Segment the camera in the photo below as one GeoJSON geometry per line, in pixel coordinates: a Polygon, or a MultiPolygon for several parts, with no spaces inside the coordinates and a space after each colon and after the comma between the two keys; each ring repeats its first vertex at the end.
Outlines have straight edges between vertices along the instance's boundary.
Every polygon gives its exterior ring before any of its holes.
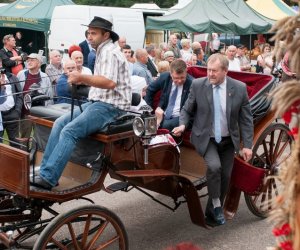
{"type": "Polygon", "coordinates": [[[27,60],[28,54],[24,52],[23,51],[20,55],[23,61],[26,61],[27,60]]]}
{"type": "Polygon", "coordinates": [[[0,74],[6,74],[6,69],[4,68],[0,68],[0,74]]]}

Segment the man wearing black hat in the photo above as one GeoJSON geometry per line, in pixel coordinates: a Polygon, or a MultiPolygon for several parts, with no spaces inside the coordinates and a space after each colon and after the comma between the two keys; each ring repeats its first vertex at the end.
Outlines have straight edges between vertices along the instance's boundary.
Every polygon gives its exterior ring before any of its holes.
{"type": "Polygon", "coordinates": [[[95,70],[94,75],[86,75],[73,71],[68,76],[68,82],[75,85],[84,84],[91,86],[88,97],[89,102],[82,105],[83,112],[81,113],[79,109],[74,110],[72,122],[70,113],[58,118],[55,122],[50,135],[41,165],[40,176],[35,178],[35,184],[46,189],[50,189],[57,184],[59,179],[72,152],[77,141],[89,135],[105,128],[107,124],[113,121],[119,116],[125,113],[125,110],[130,110],[131,98],[131,91],[128,65],[123,54],[114,43],[119,37],[116,33],[112,31],[112,23],[100,17],[95,17],[88,26],[88,39],[91,45],[96,51],[95,70]]]}

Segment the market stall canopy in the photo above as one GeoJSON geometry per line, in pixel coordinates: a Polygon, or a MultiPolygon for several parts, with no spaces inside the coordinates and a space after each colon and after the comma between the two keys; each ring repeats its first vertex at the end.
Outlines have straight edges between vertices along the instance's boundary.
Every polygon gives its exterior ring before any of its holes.
{"type": "Polygon", "coordinates": [[[146,23],[146,29],[163,30],[172,30],[186,32],[210,33],[214,32],[221,33],[230,33],[242,35],[250,34],[267,33],[273,24],[272,20],[268,21],[260,16],[254,11],[242,0],[194,0],[183,8],[171,14],[160,17],[148,17],[146,23]]]}
{"type": "Polygon", "coordinates": [[[0,27],[13,28],[18,28],[46,32],[49,30],[51,19],[52,13],[55,6],[63,5],[67,5],[74,4],[71,0],[30,0],[32,1],[24,0],[19,0],[0,8],[0,27]]]}
{"type": "Polygon", "coordinates": [[[280,0],[263,0],[265,1],[259,0],[248,0],[246,3],[255,11],[267,18],[274,20],[278,20],[288,16],[293,16],[297,14],[298,13],[282,1],[280,0]]]}

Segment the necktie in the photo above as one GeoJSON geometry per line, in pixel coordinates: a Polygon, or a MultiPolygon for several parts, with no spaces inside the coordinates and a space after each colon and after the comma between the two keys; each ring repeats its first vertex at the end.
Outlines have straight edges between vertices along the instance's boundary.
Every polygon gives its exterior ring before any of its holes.
{"type": "Polygon", "coordinates": [[[165,119],[170,119],[172,117],[173,109],[174,109],[177,96],[178,90],[178,86],[176,86],[169,100],[168,106],[165,112],[165,119]]]}
{"type": "Polygon", "coordinates": [[[215,139],[217,143],[220,143],[221,141],[221,108],[220,99],[220,95],[219,90],[220,92],[220,86],[216,86],[214,89],[214,91],[215,89],[213,98],[214,104],[214,127],[215,139]]]}

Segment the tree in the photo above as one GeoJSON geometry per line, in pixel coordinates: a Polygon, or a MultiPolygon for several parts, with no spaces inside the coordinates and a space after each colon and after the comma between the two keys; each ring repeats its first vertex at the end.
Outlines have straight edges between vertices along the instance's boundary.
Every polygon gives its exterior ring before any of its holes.
{"type": "Polygon", "coordinates": [[[156,3],[159,7],[164,8],[169,8],[176,4],[179,1],[175,0],[160,0],[148,1],[142,0],[138,1],[134,0],[117,0],[113,1],[109,0],[73,0],[76,4],[89,5],[105,6],[122,7],[131,7],[133,4],[138,3],[156,3]]]}

